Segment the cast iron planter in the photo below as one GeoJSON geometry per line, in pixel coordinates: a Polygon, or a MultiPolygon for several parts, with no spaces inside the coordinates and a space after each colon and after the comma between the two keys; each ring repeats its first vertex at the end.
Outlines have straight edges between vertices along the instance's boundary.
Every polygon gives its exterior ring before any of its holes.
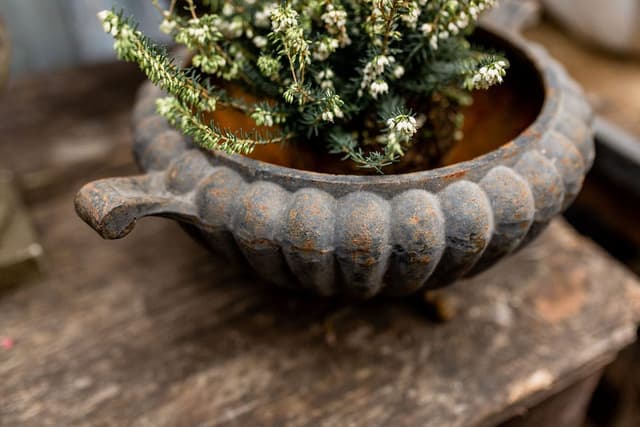
{"type": "Polygon", "coordinates": [[[145,174],[133,177],[106,179],[89,183],[80,190],[75,201],[78,214],[104,238],[113,239],[128,235],[138,218],[151,215],[169,217],[188,224],[211,249],[248,264],[267,281],[290,288],[308,289],[322,295],[347,294],[365,298],[379,293],[408,294],[420,289],[443,286],[482,270],[526,244],[573,201],[594,158],[591,127],[591,111],[580,89],[545,51],[513,34],[493,30],[512,50],[525,57],[539,73],[545,93],[542,109],[536,120],[513,141],[479,158],[439,169],[399,175],[370,176],[330,175],[285,168],[241,156],[201,151],[154,113],[154,101],[161,93],[148,83],[141,89],[134,113],[135,155],[145,174]]]}

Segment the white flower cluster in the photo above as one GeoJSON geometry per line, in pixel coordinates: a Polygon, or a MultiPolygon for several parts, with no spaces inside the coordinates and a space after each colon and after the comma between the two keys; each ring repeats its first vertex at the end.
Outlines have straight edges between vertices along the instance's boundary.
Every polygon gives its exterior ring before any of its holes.
{"type": "Polygon", "coordinates": [[[288,30],[298,28],[298,13],[291,7],[284,6],[282,7],[278,7],[272,11],[271,16],[271,27],[274,33],[284,33],[288,30]]]}
{"type": "MultiPolygon", "coordinates": [[[[438,49],[440,40],[444,40],[456,35],[467,28],[471,22],[477,20],[481,12],[495,5],[498,0],[473,0],[468,2],[464,2],[459,0],[449,0],[444,8],[439,13],[436,21],[423,23],[420,27],[420,30],[424,36],[428,38],[430,47],[434,50],[438,49]]],[[[424,1],[425,5],[428,2],[424,1]]]]}
{"type": "Polygon", "coordinates": [[[260,49],[264,48],[268,43],[268,39],[266,37],[262,36],[254,36],[252,40],[253,44],[260,49]]]}
{"type": "Polygon", "coordinates": [[[324,111],[321,116],[323,121],[332,122],[334,121],[334,117],[338,118],[342,118],[345,116],[340,108],[336,106],[332,111],[324,111]]]}
{"type": "Polygon", "coordinates": [[[388,92],[389,88],[389,86],[387,82],[381,79],[378,79],[371,83],[369,87],[369,92],[371,96],[375,99],[377,99],[379,95],[382,95],[388,92]]]}
{"type": "Polygon", "coordinates": [[[334,72],[329,68],[320,71],[316,76],[318,82],[321,88],[325,90],[334,88],[333,80],[334,76],[334,72]]]}
{"type": "Polygon", "coordinates": [[[272,111],[264,109],[260,107],[257,107],[250,113],[250,117],[255,121],[258,126],[273,126],[276,124],[282,123],[286,117],[277,114],[272,111]]]}
{"type": "Polygon", "coordinates": [[[256,27],[263,28],[268,28],[271,24],[271,16],[278,6],[278,2],[269,2],[265,3],[261,10],[257,11],[254,16],[254,23],[256,27]]]}
{"type": "Polygon", "coordinates": [[[366,27],[368,33],[371,38],[372,42],[378,46],[382,44],[379,36],[384,34],[385,30],[385,23],[384,14],[381,9],[384,5],[373,2],[374,6],[372,10],[370,15],[367,20],[368,24],[366,27]]]}
{"type": "Polygon", "coordinates": [[[400,79],[404,74],[405,72],[405,68],[401,65],[396,65],[393,70],[393,74],[396,79],[400,79]]]}
{"type": "MultiPolygon", "coordinates": [[[[363,96],[364,90],[368,90],[368,92],[375,100],[378,96],[388,92],[389,88],[388,83],[384,80],[383,76],[387,67],[396,62],[395,58],[393,56],[383,55],[377,55],[369,62],[365,66],[363,70],[363,76],[358,94],[359,98],[363,96]]],[[[404,69],[400,70],[396,69],[400,75],[404,73],[404,69]]]]}
{"type": "Polygon", "coordinates": [[[112,36],[116,36],[118,34],[119,20],[118,16],[112,12],[108,10],[103,10],[98,13],[97,16],[101,23],[104,31],[112,36]]]}
{"type": "Polygon", "coordinates": [[[326,94],[329,95],[322,99],[321,104],[322,111],[321,116],[321,120],[328,122],[333,122],[335,117],[336,118],[340,119],[344,117],[344,114],[342,110],[344,103],[338,95],[334,94],[326,94]]]}
{"type": "Polygon", "coordinates": [[[496,6],[498,0],[477,0],[473,1],[469,7],[469,13],[474,21],[478,19],[479,15],[484,11],[496,6]]]}
{"type": "MultiPolygon", "coordinates": [[[[195,107],[200,111],[215,111],[218,99],[214,96],[204,95],[205,88],[197,82],[187,82],[184,76],[176,72],[176,66],[165,57],[152,55],[148,47],[148,41],[140,31],[135,29],[127,20],[122,20],[118,15],[111,11],[103,11],[97,14],[105,31],[114,37],[114,48],[119,58],[124,60],[137,62],[140,68],[154,84],[172,94],[179,93],[181,98],[180,102],[186,105],[195,107]]],[[[172,97],[175,102],[179,102],[172,97]]]]}
{"type": "MultiPolygon", "coordinates": [[[[121,58],[138,64],[145,74],[172,97],[159,103],[160,113],[201,145],[241,153],[258,144],[290,140],[314,133],[330,141],[332,152],[341,153],[358,165],[378,170],[400,159],[414,144],[419,128],[432,126],[432,112],[455,110],[463,103],[442,90],[443,102],[430,104],[424,115],[414,115],[409,109],[417,95],[428,99],[443,88],[457,92],[461,84],[470,89],[484,89],[503,81],[508,62],[499,56],[474,50],[466,41],[467,30],[484,10],[497,0],[265,0],[219,1],[171,0],[166,12],[157,0],[152,0],[162,15],[161,29],[190,50],[193,67],[199,71],[198,75],[186,72],[175,64],[128,20],[108,11],[100,14],[105,31],[115,37],[115,48],[121,58]],[[203,121],[198,113],[215,110],[216,106],[238,110],[254,120],[258,126],[277,127],[278,137],[261,136],[257,133],[242,138],[231,131],[203,121]],[[263,102],[253,103],[227,90],[238,82],[263,102]],[[445,65],[441,72],[428,74],[434,60],[445,65]],[[186,14],[179,10],[185,5],[186,14]],[[426,51],[427,55],[414,55],[426,51]]],[[[459,126],[448,113],[444,128],[459,126]]]]}
{"type": "Polygon", "coordinates": [[[416,119],[412,116],[406,114],[402,114],[388,119],[386,122],[389,132],[395,132],[405,137],[410,137],[414,135],[417,131],[417,123],[416,119]]]}
{"type": "Polygon", "coordinates": [[[220,19],[216,20],[214,24],[224,36],[228,39],[240,38],[243,34],[244,24],[243,20],[241,16],[233,16],[230,20],[220,19]]]}
{"type": "Polygon", "coordinates": [[[345,47],[351,43],[347,30],[347,14],[345,10],[341,9],[336,9],[333,4],[329,3],[326,7],[326,12],[321,17],[322,20],[328,33],[335,37],[340,47],[345,47]]]}
{"type": "Polygon", "coordinates": [[[176,20],[172,18],[171,14],[167,11],[166,10],[163,14],[163,19],[159,27],[160,31],[166,34],[171,34],[176,30],[177,26],[176,20]]]}
{"type": "Polygon", "coordinates": [[[477,89],[483,89],[485,90],[498,83],[502,83],[503,79],[506,74],[506,69],[507,65],[505,61],[501,60],[498,60],[494,62],[483,66],[465,79],[464,85],[468,90],[477,89]]]}
{"type": "Polygon", "coordinates": [[[205,72],[211,74],[215,74],[224,67],[228,63],[223,56],[217,55],[204,55],[198,54],[194,55],[192,61],[194,66],[199,67],[205,72]]]}
{"type": "Polygon", "coordinates": [[[219,18],[215,16],[206,16],[202,18],[193,18],[187,21],[185,25],[180,27],[177,32],[175,38],[178,43],[184,44],[190,48],[195,50],[217,42],[222,36],[221,32],[217,29],[221,27],[218,24],[219,18]]]}
{"type": "Polygon", "coordinates": [[[210,27],[206,25],[198,18],[192,18],[187,23],[183,30],[178,33],[176,39],[179,43],[183,43],[189,46],[198,45],[203,45],[211,41],[213,33],[210,27]]]}
{"type": "Polygon", "coordinates": [[[222,10],[222,14],[225,16],[230,16],[234,14],[235,10],[235,8],[233,4],[229,3],[225,3],[223,6],[222,10]]]}
{"type": "Polygon", "coordinates": [[[258,58],[257,63],[258,68],[264,76],[274,80],[278,77],[278,74],[281,68],[281,64],[277,59],[272,56],[263,54],[258,58]]]}
{"type": "Polygon", "coordinates": [[[401,14],[400,18],[409,29],[415,29],[417,25],[419,17],[420,17],[421,11],[420,7],[416,1],[409,1],[406,5],[406,13],[401,14]]]}
{"type": "Polygon", "coordinates": [[[271,16],[278,7],[278,3],[273,1],[271,2],[265,3],[261,10],[257,11],[253,17],[253,22],[256,27],[263,28],[268,28],[271,24],[271,16]]]}
{"type": "Polygon", "coordinates": [[[313,58],[317,60],[322,61],[326,60],[330,55],[332,53],[340,47],[339,42],[336,38],[330,37],[323,37],[314,44],[313,54],[313,58]]]}
{"type": "Polygon", "coordinates": [[[392,157],[405,155],[403,145],[406,145],[416,133],[418,128],[416,119],[412,116],[407,114],[401,114],[394,117],[387,119],[386,123],[387,127],[386,133],[381,135],[380,136],[386,146],[386,150],[392,157]]]}
{"type": "MultiPolygon", "coordinates": [[[[120,58],[131,58],[131,53],[130,52],[134,46],[134,39],[140,35],[139,31],[137,31],[126,25],[120,20],[119,16],[110,11],[104,10],[97,14],[98,17],[102,24],[104,31],[114,37],[114,49],[120,58]]],[[[161,70],[154,70],[155,73],[161,70]]]]}
{"type": "Polygon", "coordinates": [[[373,7],[370,15],[367,19],[366,30],[370,37],[374,45],[381,46],[390,38],[399,39],[401,36],[400,30],[394,29],[395,25],[388,25],[398,19],[403,22],[405,26],[412,30],[416,28],[420,17],[422,13],[422,8],[426,5],[428,0],[420,0],[416,1],[404,0],[366,0],[373,7]]]}
{"type": "Polygon", "coordinates": [[[271,21],[273,33],[278,35],[283,44],[285,52],[290,58],[297,57],[300,65],[310,62],[309,51],[309,46],[307,41],[304,36],[304,31],[298,20],[298,14],[294,9],[289,6],[280,6],[275,9],[271,15],[271,21]]]}

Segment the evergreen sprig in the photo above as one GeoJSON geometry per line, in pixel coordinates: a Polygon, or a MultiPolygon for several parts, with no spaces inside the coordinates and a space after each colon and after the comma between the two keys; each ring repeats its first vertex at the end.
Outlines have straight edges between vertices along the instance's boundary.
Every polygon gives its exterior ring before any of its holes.
{"type": "MultiPolygon", "coordinates": [[[[192,70],[177,66],[162,48],[157,46],[138,30],[132,20],[112,11],[99,13],[104,29],[115,38],[114,48],[120,58],[137,63],[152,82],[168,92],[169,96],[158,102],[158,112],[204,147],[248,154],[256,145],[294,140],[299,143],[323,143],[330,152],[339,154],[361,166],[383,172],[384,168],[400,160],[418,142],[429,144],[428,136],[438,134],[429,118],[433,112],[418,108],[422,99],[446,99],[445,105],[455,108],[468,102],[470,90],[486,89],[503,81],[509,63],[499,55],[472,48],[467,39],[481,12],[493,6],[496,0],[302,0],[274,1],[236,0],[229,2],[214,0],[170,0],[168,9],[162,8],[157,0],[151,0],[163,15],[161,29],[192,52],[192,70]],[[272,129],[267,135],[254,131],[222,129],[205,118],[219,107],[232,108],[243,113],[259,126],[272,129]],[[240,89],[250,96],[231,96],[231,87],[240,89]]],[[[451,119],[451,137],[458,135],[461,122],[459,115],[442,114],[451,119]]],[[[432,103],[430,108],[440,108],[438,103],[432,103]]]]}

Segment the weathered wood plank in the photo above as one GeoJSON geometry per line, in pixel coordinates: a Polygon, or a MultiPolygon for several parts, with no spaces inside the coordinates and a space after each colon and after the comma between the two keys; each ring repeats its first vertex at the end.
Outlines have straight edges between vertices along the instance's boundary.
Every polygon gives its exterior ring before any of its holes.
{"type": "Polygon", "coordinates": [[[117,63],[89,66],[63,71],[54,72],[20,80],[11,81],[7,90],[0,94],[0,168],[5,168],[17,173],[28,201],[41,199],[53,196],[59,191],[69,191],[70,180],[116,173],[124,167],[131,171],[130,138],[130,111],[136,90],[143,77],[131,64],[117,63]]]}
{"type": "Polygon", "coordinates": [[[69,198],[62,197],[39,207],[34,213],[49,260],[47,279],[4,296],[0,302],[0,331],[15,340],[14,348],[0,353],[0,413],[6,425],[140,424],[148,425],[475,425],[487,418],[500,419],[506,409],[533,395],[545,396],[558,384],[565,386],[592,372],[580,372],[595,359],[601,364],[635,337],[633,280],[626,272],[559,223],[535,246],[480,277],[454,287],[449,293],[459,306],[457,318],[444,324],[432,324],[413,301],[374,301],[354,305],[283,295],[225,269],[169,222],[155,219],[141,225],[131,237],[119,242],[103,242],[73,216],[69,198]],[[336,343],[328,345],[326,321],[331,321],[336,343]]]}
{"type": "Polygon", "coordinates": [[[591,375],[634,338],[640,303],[636,280],[626,270],[559,221],[532,247],[477,278],[458,284],[445,293],[457,308],[457,316],[445,323],[432,322],[417,299],[390,300],[380,299],[356,304],[280,293],[230,268],[190,240],[177,225],[162,219],[145,220],[127,239],[105,243],[75,216],[72,202],[74,191],[84,180],[112,173],[134,170],[128,150],[127,103],[131,98],[128,70],[107,95],[103,87],[114,78],[111,69],[96,69],[92,76],[82,73],[59,77],[66,84],[82,81],[66,100],[58,98],[66,91],[45,78],[38,87],[18,82],[13,89],[16,101],[2,107],[0,154],[3,166],[12,166],[27,181],[41,170],[58,170],[53,185],[46,178],[28,189],[29,206],[46,254],[47,267],[43,278],[0,295],[0,337],[13,339],[13,348],[0,350],[0,425],[29,425],[308,426],[464,426],[499,422],[553,393],[591,375]],[[56,135],[72,146],[88,141],[105,141],[107,149],[88,157],[53,156],[56,135]],[[15,116],[16,108],[32,118],[15,116]]]}

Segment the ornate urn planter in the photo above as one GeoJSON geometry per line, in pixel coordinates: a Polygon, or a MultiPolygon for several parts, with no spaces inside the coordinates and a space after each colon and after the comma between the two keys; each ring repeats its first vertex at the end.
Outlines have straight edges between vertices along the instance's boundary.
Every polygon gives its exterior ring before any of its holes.
{"type": "Polygon", "coordinates": [[[99,180],[82,187],[75,201],[78,214],[104,238],[113,239],[128,235],[138,218],[151,215],[170,217],[186,224],[212,249],[250,266],[265,280],[289,288],[310,290],[321,295],[346,294],[366,298],[380,293],[409,294],[420,289],[443,286],[483,270],[526,244],[575,199],[594,157],[590,109],[580,89],[543,49],[522,40],[518,35],[491,30],[509,56],[518,56],[537,76],[530,84],[542,101],[536,119],[513,140],[481,156],[438,169],[395,175],[368,176],[324,174],[279,166],[243,156],[204,151],[191,145],[187,138],[170,128],[164,119],[155,114],[155,100],[161,92],[147,83],[140,91],[134,113],[135,141],[134,152],[144,175],[99,180]]]}

